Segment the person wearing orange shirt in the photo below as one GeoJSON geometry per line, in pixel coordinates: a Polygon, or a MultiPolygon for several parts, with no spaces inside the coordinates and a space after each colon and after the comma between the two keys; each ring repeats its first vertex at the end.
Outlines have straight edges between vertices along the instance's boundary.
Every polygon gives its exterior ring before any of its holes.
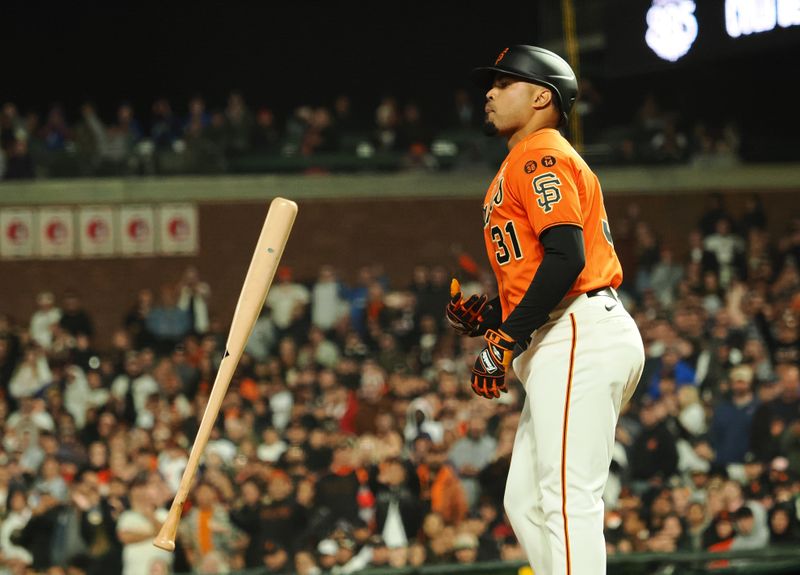
{"type": "Polygon", "coordinates": [[[505,489],[504,507],[535,573],[566,574],[606,573],[606,551],[603,530],[603,492],[608,476],[618,415],[638,384],[644,361],[643,341],[636,324],[616,294],[623,274],[614,246],[599,179],[561,132],[579,92],[576,77],[568,63],[555,53],[535,46],[515,45],[501,51],[493,65],[473,70],[473,78],[486,89],[486,133],[506,138],[509,152],[487,191],[483,204],[483,231],[488,257],[497,282],[498,296],[489,302],[486,293],[464,298],[457,280],[453,279],[446,316],[459,334],[485,337],[486,345],[477,356],[470,379],[474,393],[492,400],[507,391],[505,373],[512,368],[526,392],[505,489]]]}

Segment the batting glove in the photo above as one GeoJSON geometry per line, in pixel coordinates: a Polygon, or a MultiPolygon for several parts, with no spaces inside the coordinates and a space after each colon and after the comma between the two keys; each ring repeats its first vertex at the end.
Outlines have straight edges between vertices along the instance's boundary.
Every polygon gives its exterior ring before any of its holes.
{"type": "Polygon", "coordinates": [[[466,301],[463,299],[460,285],[457,279],[452,278],[450,290],[451,299],[446,308],[446,318],[452,328],[461,335],[465,335],[470,336],[475,335],[483,319],[481,313],[486,305],[488,298],[485,294],[480,296],[476,294],[469,297],[466,301]]]}
{"type": "Polygon", "coordinates": [[[489,329],[484,337],[488,344],[479,354],[472,369],[471,382],[473,391],[478,395],[490,399],[501,397],[499,393],[508,391],[505,380],[506,372],[512,361],[514,348],[517,343],[501,330],[496,331],[489,329]]]}

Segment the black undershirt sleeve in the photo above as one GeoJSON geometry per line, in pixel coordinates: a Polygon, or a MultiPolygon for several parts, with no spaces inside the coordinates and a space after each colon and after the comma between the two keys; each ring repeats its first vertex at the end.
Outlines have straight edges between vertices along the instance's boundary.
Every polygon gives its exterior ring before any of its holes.
{"type": "Polygon", "coordinates": [[[522,299],[499,328],[516,341],[523,348],[527,347],[528,339],[534,331],[546,322],[552,309],[562,300],[571,288],[585,266],[585,255],[582,229],[573,225],[558,225],[546,230],[539,238],[544,248],[544,257],[530,285],[522,299]]]}

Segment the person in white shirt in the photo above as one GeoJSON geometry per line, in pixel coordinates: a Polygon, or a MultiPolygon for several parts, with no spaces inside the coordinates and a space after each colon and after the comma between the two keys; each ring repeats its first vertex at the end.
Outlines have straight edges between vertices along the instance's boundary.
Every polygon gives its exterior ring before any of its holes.
{"type": "Polygon", "coordinates": [[[85,373],[81,368],[75,365],[70,365],[66,367],[66,387],[64,391],[64,403],[66,410],[74,417],[76,428],[81,429],[85,426],[86,413],[91,404],[91,396],[92,392],[85,373]]]}
{"type": "Polygon", "coordinates": [[[308,288],[294,280],[293,271],[284,265],[277,269],[276,281],[269,291],[266,302],[272,311],[272,320],[279,330],[287,330],[295,320],[302,316],[310,301],[310,294],[308,288]]]}
{"type": "Polygon", "coordinates": [[[329,265],[324,265],[320,267],[317,279],[312,288],[311,297],[311,324],[325,332],[330,331],[349,311],[346,301],[341,296],[341,287],[333,267],[329,265]]]}
{"type": "Polygon", "coordinates": [[[29,329],[31,337],[36,343],[46,350],[50,348],[53,340],[53,327],[57,325],[61,318],[61,311],[55,304],[55,299],[52,293],[44,291],[38,294],[37,299],[37,310],[32,314],[29,329]]]}
{"type": "Polygon", "coordinates": [[[11,542],[11,534],[23,528],[28,522],[32,514],[31,510],[28,505],[26,493],[20,489],[12,491],[9,497],[9,510],[0,524],[0,552],[6,565],[11,573],[24,572],[26,566],[32,565],[32,554],[25,548],[11,542]]]}
{"type": "Polygon", "coordinates": [[[16,368],[9,383],[9,394],[16,399],[35,396],[52,382],[52,374],[45,354],[42,348],[31,346],[25,352],[24,359],[16,368]]]}
{"type": "Polygon", "coordinates": [[[151,565],[163,561],[172,566],[173,554],[156,547],[152,543],[168,513],[166,509],[157,507],[149,486],[146,480],[135,479],[131,484],[129,494],[130,508],[120,514],[117,524],[117,535],[123,546],[123,568],[122,575],[150,575],[151,565]]]}

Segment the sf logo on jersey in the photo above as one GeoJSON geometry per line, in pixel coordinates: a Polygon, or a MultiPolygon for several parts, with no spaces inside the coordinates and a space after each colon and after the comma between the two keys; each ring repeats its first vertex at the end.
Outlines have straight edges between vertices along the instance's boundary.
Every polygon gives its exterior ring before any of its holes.
{"type": "Polygon", "coordinates": [[[548,172],[532,178],[532,186],[537,196],[537,205],[546,213],[552,212],[553,205],[561,201],[562,197],[559,187],[561,183],[557,176],[553,172],[548,172]]]}

